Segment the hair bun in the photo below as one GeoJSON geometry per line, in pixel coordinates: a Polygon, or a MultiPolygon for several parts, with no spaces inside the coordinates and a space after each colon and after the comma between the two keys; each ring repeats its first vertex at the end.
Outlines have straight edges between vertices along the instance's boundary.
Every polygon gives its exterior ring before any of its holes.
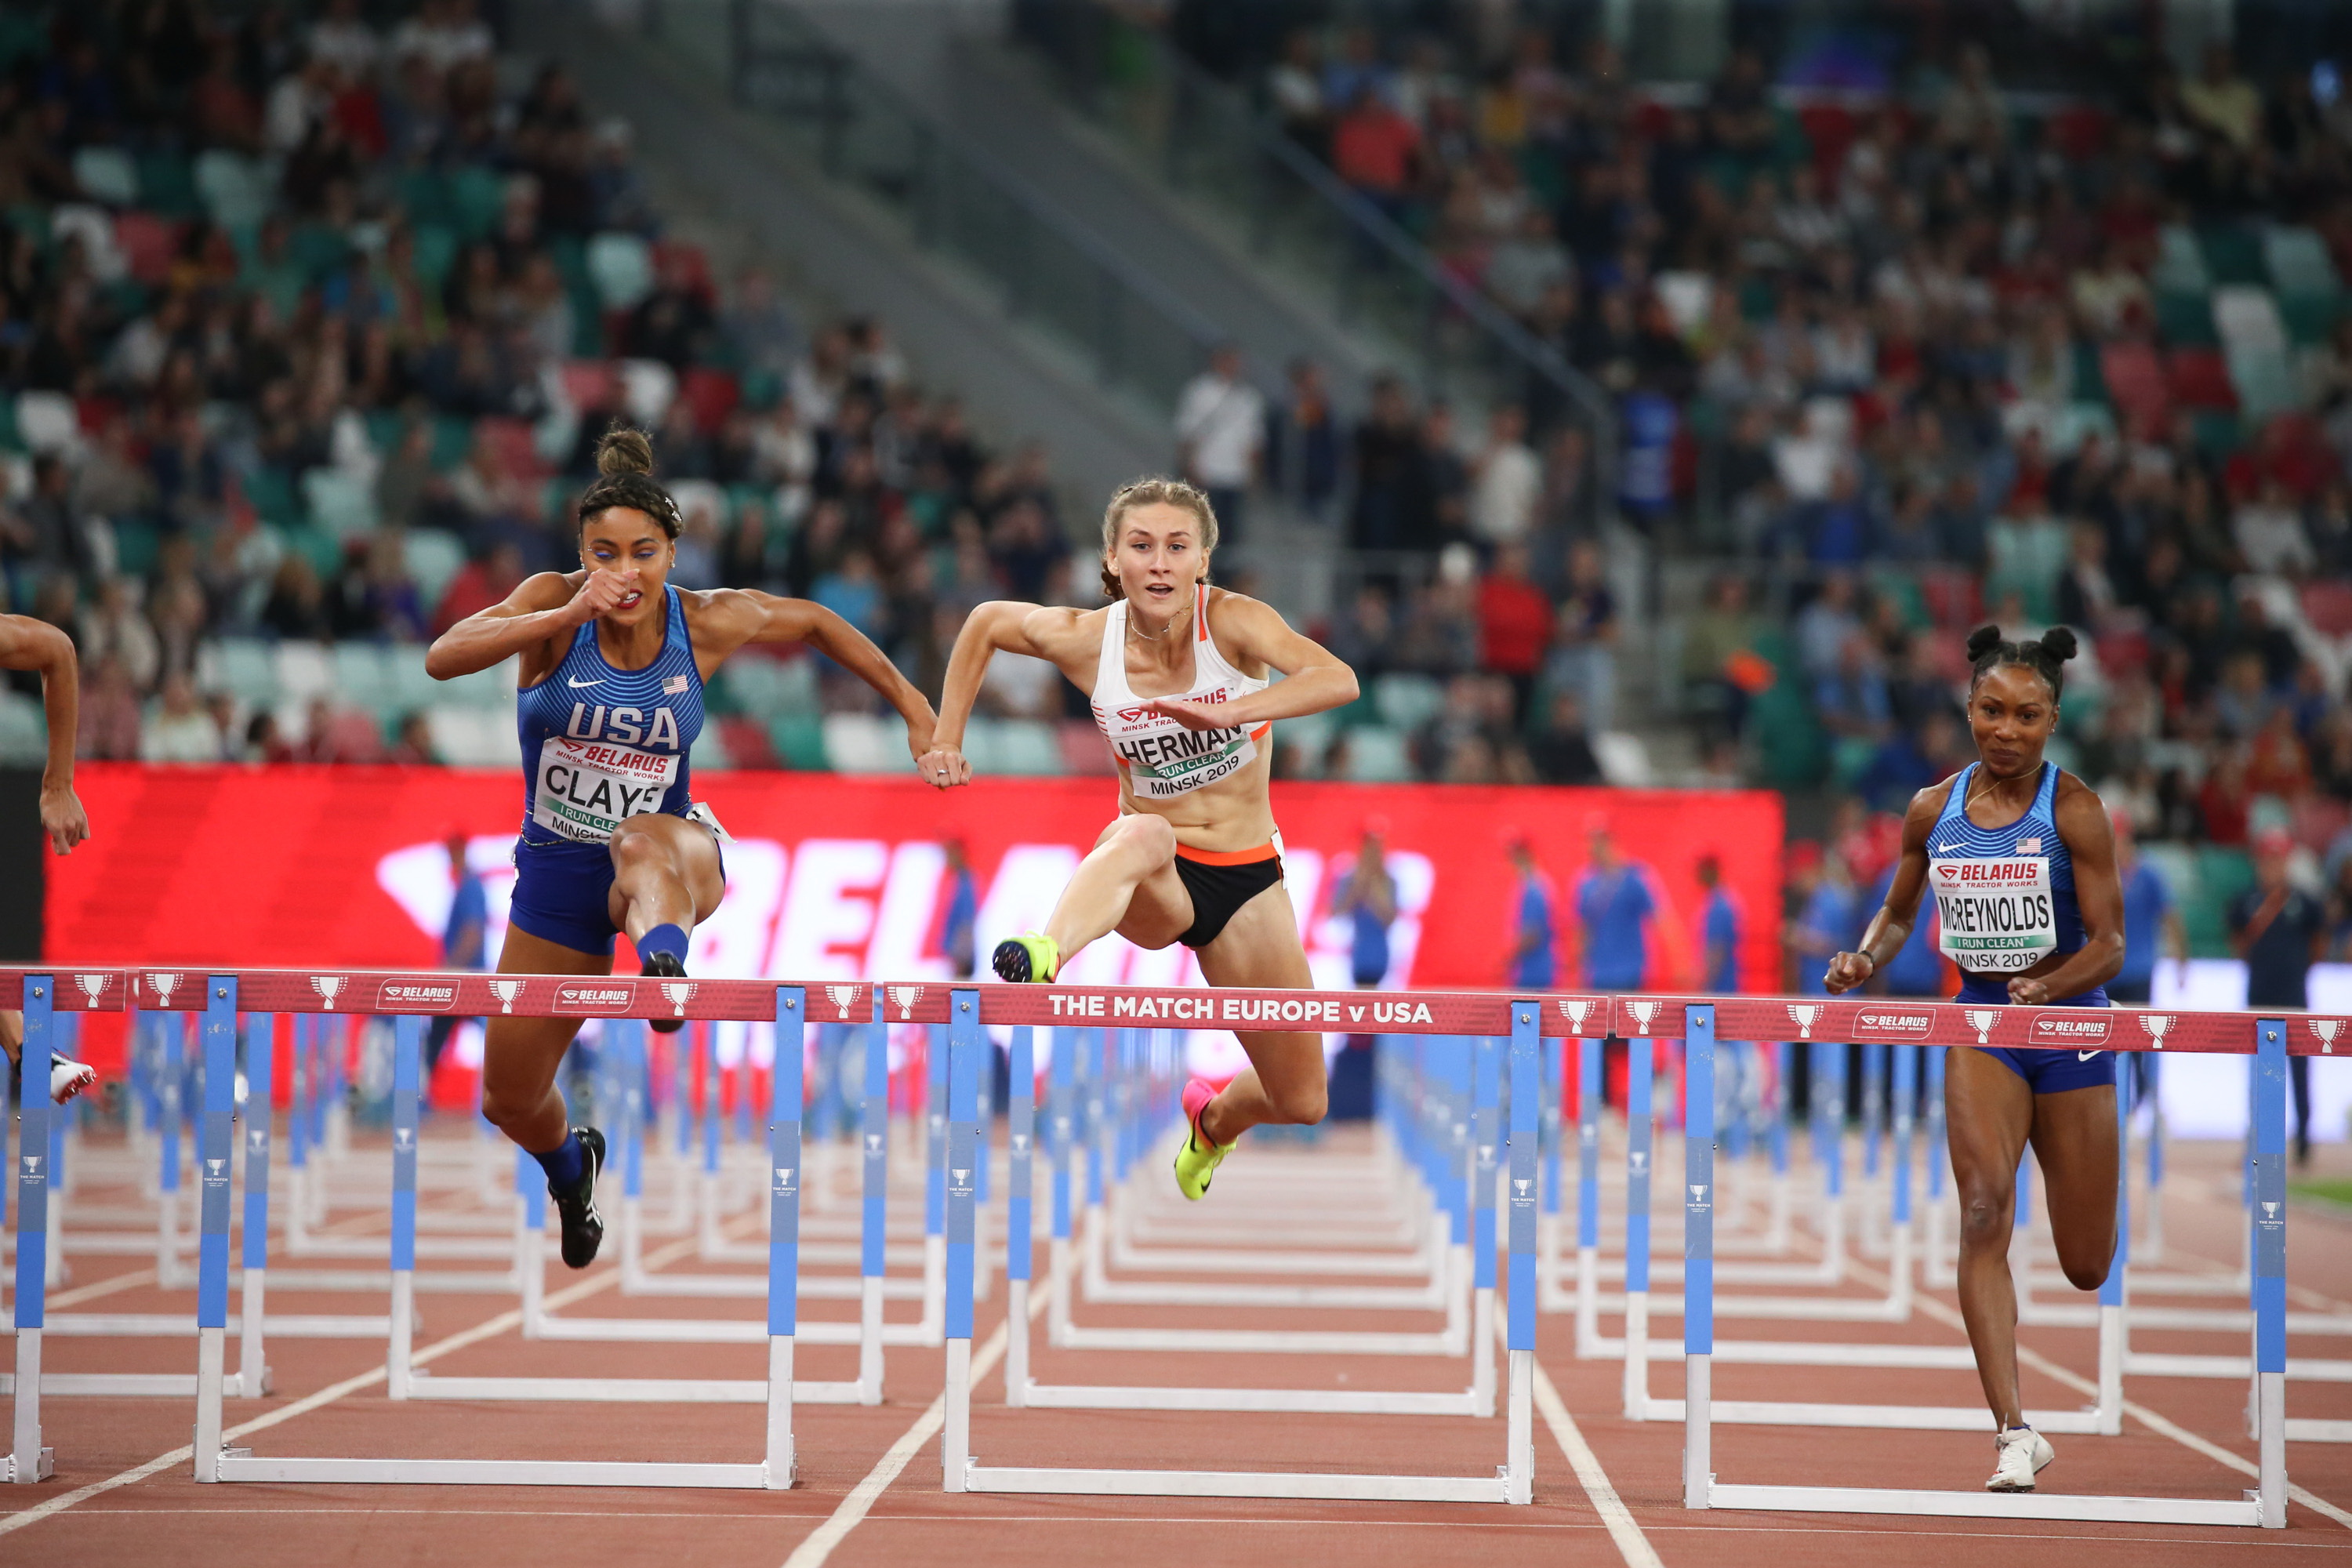
{"type": "Polygon", "coordinates": [[[2042,647],[2055,660],[2062,663],[2073,658],[2078,651],[2078,640],[2073,629],[2062,626],[2051,628],[2044,633],[2041,639],[2042,647]]]}
{"type": "Polygon", "coordinates": [[[596,449],[596,466],[600,474],[609,476],[633,474],[650,476],[654,471],[654,455],[650,439],[645,432],[632,427],[615,426],[600,438],[596,449]]]}
{"type": "Polygon", "coordinates": [[[1993,624],[1978,627],[1970,634],[1966,646],[1967,657],[1972,664],[1979,660],[2000,645],[2002,640],[2000,628],[1993,624]]]}

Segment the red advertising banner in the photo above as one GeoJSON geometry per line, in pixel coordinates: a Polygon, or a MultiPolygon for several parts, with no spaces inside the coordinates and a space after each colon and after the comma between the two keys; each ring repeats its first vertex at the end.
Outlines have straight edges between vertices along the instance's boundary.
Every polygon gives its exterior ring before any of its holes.
{"type": "MultiPolygon", "coordinates": [[[[69,858],[49,862],[46,952],[84,963],[413,971],[437,969],[452,888],[445,841],[457,835],[489,896],[492,956],[504,928],[521,781],[509,772],[352,767],[189,768],[86,763],[77,774],[94,835],[69,858]]],[[[1650,986],[1695,989],[1703,899],[1696,867],[1714,856],[1739,921],[1738,967],[1743,989],[1779,988],[1781,810],[1772,793],[1358,785],[1276,784],[1288,884],[1318,988],[1350,987],[1350,922],[1331,913],[1331,896],[1369,820],[1385,819],[1388,867],[1399,896],[1388,988],[1503,988],[1521,898],[1507,844],[1523,833],[1552,892],[1564,986],[1577,984],[1575,902],[1591,829],[1605,824],[1622,856],[1644,869],[1657,909],[1648,941],[1650,986]]],[[[712,773],[695,783],[729,830],[727,902],[695,935],[688,966],[698,978],[944,982],[955,973],[939,941],[950,888],[943,844],[960,840],[973,874],[979,944],[1045,921],[1071,869],[1117,809],[1110,785],[1097,779],[986,780],[944,795],[911,779],[784,773],[712,773]]],[[[1093,945],[1066,968],[1069,984],[1179,988],[1201,984],[1197,967],[1181,947],[1147,953],[1114,938],[1093,945]]],[[[441,1012],[444,999],[419,992],[401,1010],[441,1012]]]]}

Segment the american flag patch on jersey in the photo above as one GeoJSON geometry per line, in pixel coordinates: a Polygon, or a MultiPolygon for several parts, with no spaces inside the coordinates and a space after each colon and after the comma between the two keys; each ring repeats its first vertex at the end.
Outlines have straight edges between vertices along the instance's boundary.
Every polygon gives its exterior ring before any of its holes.
{"type": "Polygon", "coordinates": [[[2018,839],[2014,852],[2021,855],[2034,855],[2042,852],[2042,842],[2040,837],[2018,839]]]}
{"type": "Polygon", "coordinates": [[[665,680],[662,689],[665,695],[679,695],[687,691],[688,684],[688,678],[682,674],[665,680]]]}

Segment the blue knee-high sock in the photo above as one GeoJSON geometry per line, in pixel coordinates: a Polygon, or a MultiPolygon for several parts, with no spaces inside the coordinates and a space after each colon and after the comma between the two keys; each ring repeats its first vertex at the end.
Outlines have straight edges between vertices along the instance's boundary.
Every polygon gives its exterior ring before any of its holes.
{"type": "Polygon", "coordinates": [[[585,1152],[576,1133],[568,1131],[563,1142],[552,1151],[532,1152],[532,1157],[541,1164],[547,1174],[551,1191],[568,1193],[577,1188],[586,1170],[585,1152]]]}
{"type": "Polygon", "coordinates": [[[682,960],[688,952],[688,936],[686,931],[677,925],[667,923],[649,928],[635,942],[641,961],[657,953],[667,952],[682,960]]]}

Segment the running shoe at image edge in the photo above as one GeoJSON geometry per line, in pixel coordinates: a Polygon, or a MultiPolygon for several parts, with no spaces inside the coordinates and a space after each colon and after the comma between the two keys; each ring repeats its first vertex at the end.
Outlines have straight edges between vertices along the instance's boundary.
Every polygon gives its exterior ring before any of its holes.
{"type": "MultiPolygon", "coordinates": [[[[673,979],[685,977],[687,973],[682,961],[677,954],[663,952],[655,953],[643,963],[642,972],[646,977],[673,979]]],[[[658,1016],[647,1021],[653,1032],[676,1033],[683,1028],[685,1020],[677,1016],[662,1017],[658,1016]]]]}

